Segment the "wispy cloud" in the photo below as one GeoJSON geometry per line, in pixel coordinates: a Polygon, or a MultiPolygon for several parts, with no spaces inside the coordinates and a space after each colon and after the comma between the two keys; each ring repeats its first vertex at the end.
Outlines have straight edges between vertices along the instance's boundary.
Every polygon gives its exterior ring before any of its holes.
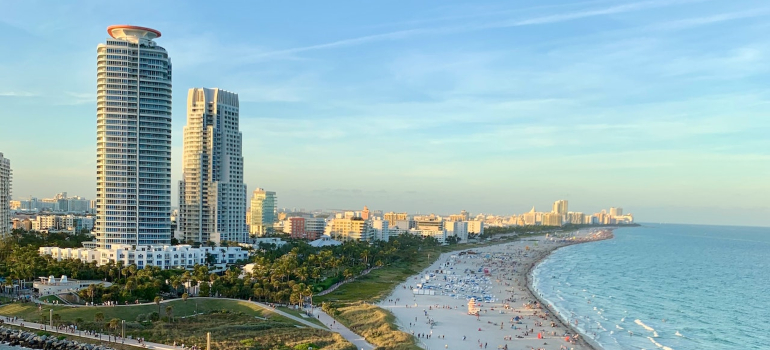
{"type": "Polygon", "coordinates": [[[687,3],[706,1],[706,0],[670,0],[666,1],[649,1],[613,6],[603,8],[571,12],[534,17],[526,19],[511,20],[488,23],[478,23],[465,25],[449,26],[430,28],[419,28],[395,31],[346,39],[325,43],[266,52],[258,54],[256,58],[287,55],[310,51],[353,46],[375,42],[399,40],[417,36],[458,33],[492,29],[557,23],[586,18],[632,12],[655,8],[672,6],[687,3]]]}
{"type": "Polygon", "coordinates": [[[770,14],[770,9],[766,8],[762,9],[756,9],[749,11],[744,11],[720,14],[708,16],[690,18],[678,20],[657,24],[652,26],[651,29],[658,30],[677,30],[686,29],[708,25],[716,24],[735,20],[766,16],[770,14]]]}
{"type": "Polygon", "coordinates": [[[4,92],[0,92],[0,96],[5,97],[30,97],[37,96],[37,94],[28,92],[20,91],[6,91],[4,92]]]}

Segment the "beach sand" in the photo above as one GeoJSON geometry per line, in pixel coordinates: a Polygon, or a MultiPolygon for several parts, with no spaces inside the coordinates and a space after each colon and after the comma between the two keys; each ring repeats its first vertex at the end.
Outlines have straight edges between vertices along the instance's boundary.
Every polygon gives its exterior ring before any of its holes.
{"type": "Polygon", "coordinates": [[[450,349],[544,349],[553,350],[570,349],[581,350],[598,348],[586,342],[572,329],[568,327],[532,294],[525,276],[535,264],[555,249],[569,244],[611,238],[611,230],[598,230],[594,229],[570,233],[573,238],[568,241],[552,237],[539,236],[520,241],[442,254],[434,264],[401,284],[378,305],[394,314],[400,329],[417,337],[418,344],[427,350],[450,349]],[[478,316],[469,314],[468,295],[476,296],[479,300],[474,304],[478,310],[478,316]],[[413,289],[421,285],[426,288],[418,289],[418,293],[430,294],[432,289],[434,295],[414,294],[413,289]],[[470,251],[476,254],[461,253],[470,251]]]}

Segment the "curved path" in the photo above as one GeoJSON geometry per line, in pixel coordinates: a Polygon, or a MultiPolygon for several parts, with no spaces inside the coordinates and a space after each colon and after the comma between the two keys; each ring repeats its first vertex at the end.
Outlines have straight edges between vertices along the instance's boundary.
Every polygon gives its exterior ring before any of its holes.
{"type": "Polygon", "coordinates": [[[70,332],[62,330],[58,330],[49,326],[37,323],[29,322],[20,319],[15,321],[8,321],[5,316],[0,316],[7,325],[21,326],[23,323],[23,328],[26,328],[34,332],[35,331],[43,330],[48,333],[53,333],[65,335],[73,337],[78,337],[98,341],[104,345],[117,344],[125,345],[148,349],[173,350],[180,350],[185,349],[180,346],[175,346],[149,342],[144,342],[140,344],[136,339],[119,339],[115,340],[115,337],[112,337],[105,334],[98,334],[98,333],[89,335],[81,331],[70,332]]]}

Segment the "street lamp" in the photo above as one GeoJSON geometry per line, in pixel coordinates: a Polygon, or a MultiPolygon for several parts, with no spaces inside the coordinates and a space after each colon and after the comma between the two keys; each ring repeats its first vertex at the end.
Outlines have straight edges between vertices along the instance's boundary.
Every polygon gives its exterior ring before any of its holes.
{"type": "Polygon", "coordinates": [[[121,320],[122,322],[122,329],[121,338],[124,339],[125,339],[125,320],[121,320]]]}

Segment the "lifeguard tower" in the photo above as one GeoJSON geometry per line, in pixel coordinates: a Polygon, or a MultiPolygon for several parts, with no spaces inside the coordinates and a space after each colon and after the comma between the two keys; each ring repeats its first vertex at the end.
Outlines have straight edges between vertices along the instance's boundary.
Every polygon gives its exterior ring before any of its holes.
{"type": "Polygon", "coordinates": [[[471,298],[469,302],[468,303],[468,315],[479,316],[480,304],[477,304],[475,298],[471,298]]]}

